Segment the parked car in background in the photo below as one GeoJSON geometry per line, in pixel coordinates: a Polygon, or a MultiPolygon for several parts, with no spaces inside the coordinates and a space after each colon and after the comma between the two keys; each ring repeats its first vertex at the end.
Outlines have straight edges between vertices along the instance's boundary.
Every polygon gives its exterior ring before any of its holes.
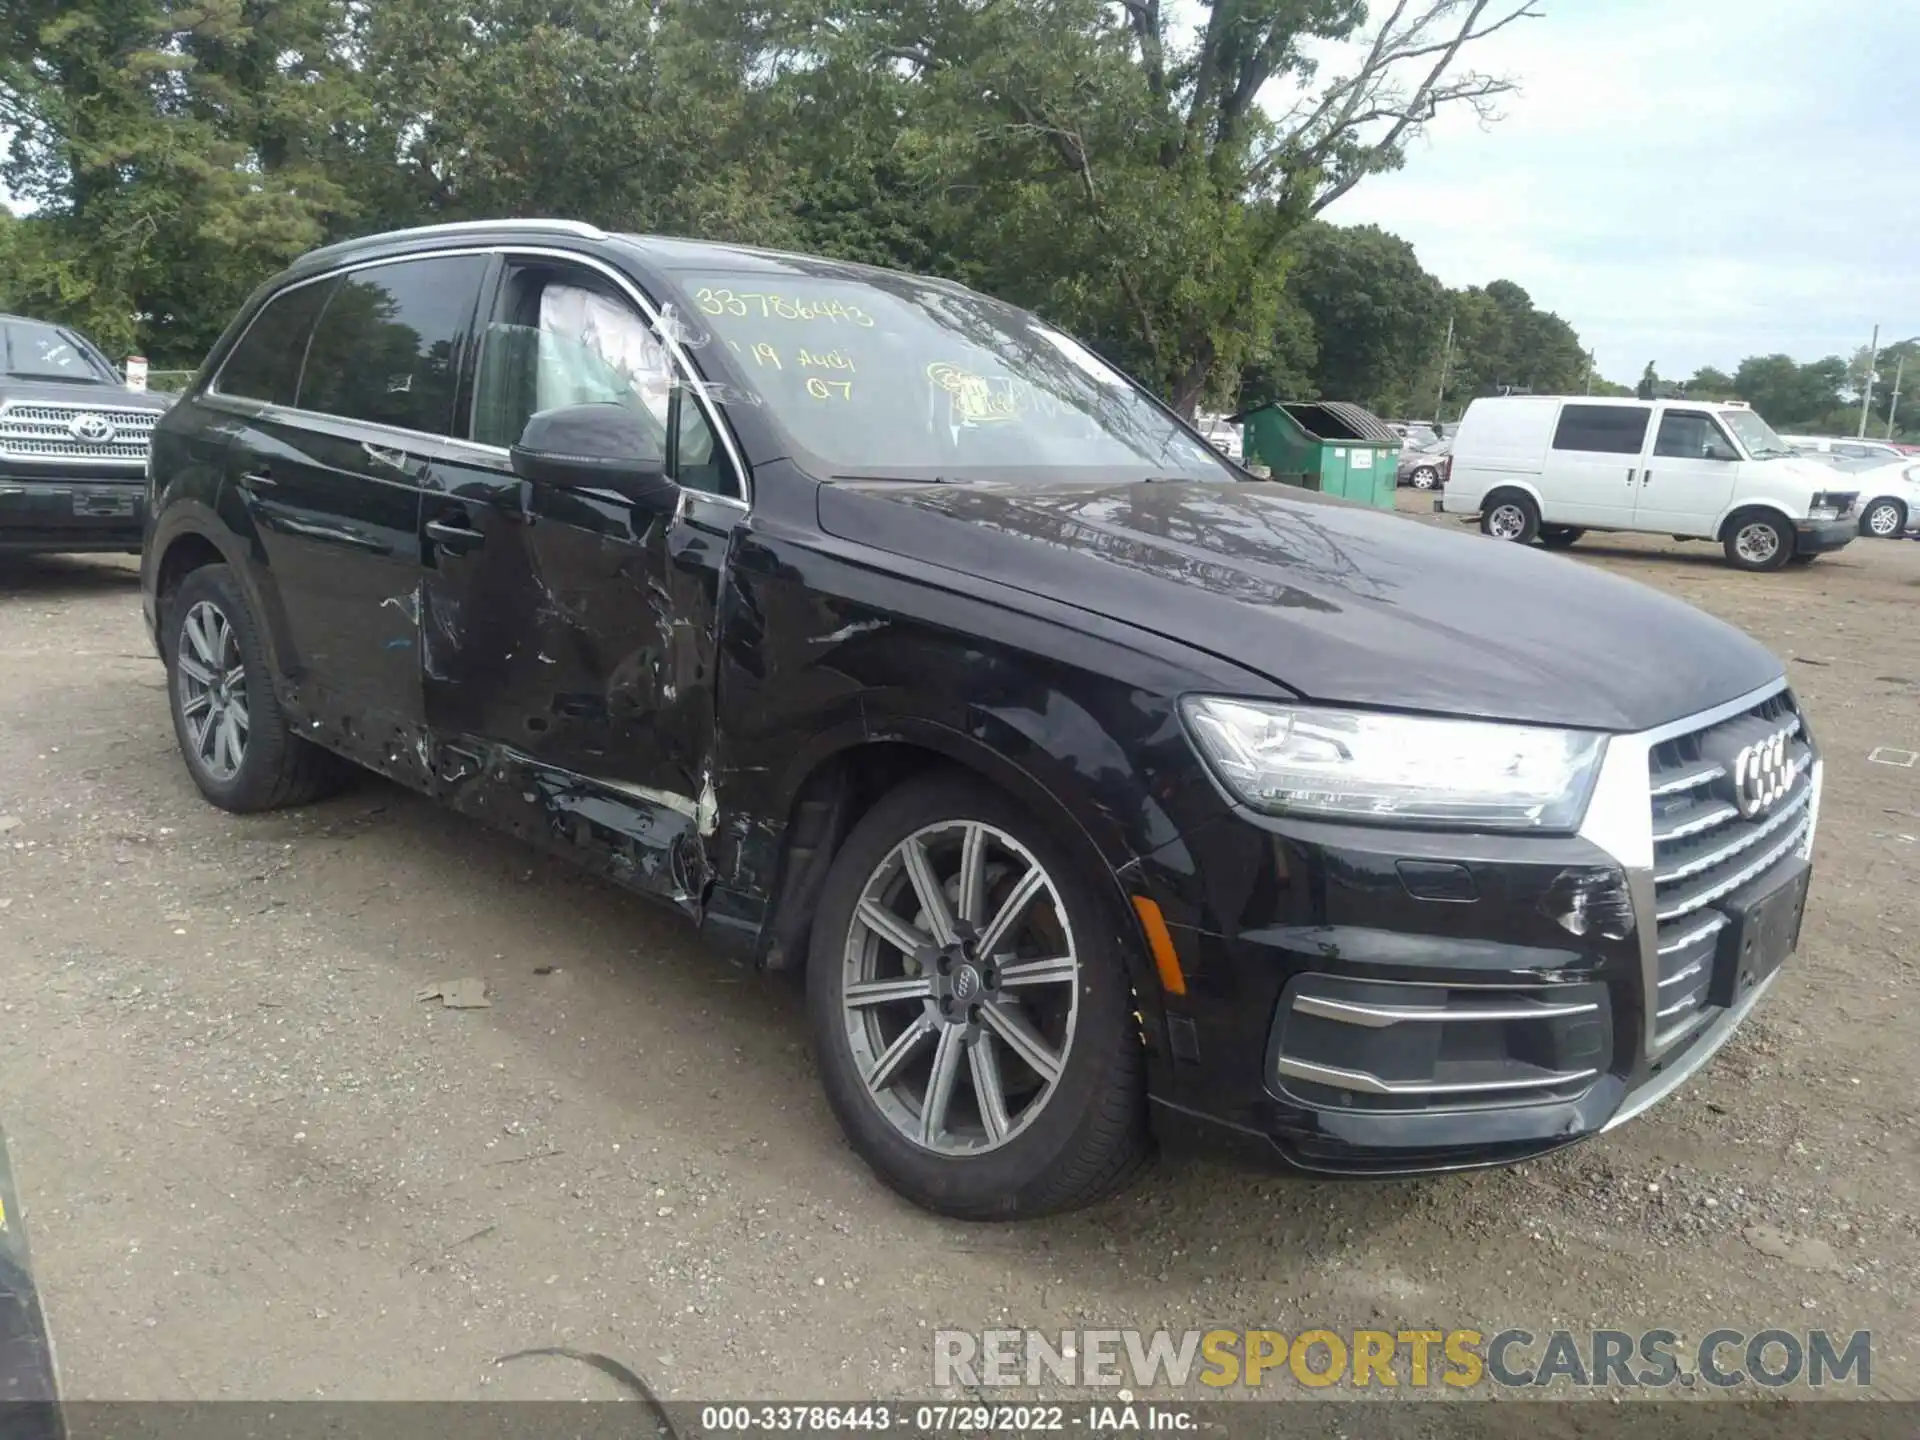
{"type": "Polygon", "coordinates": [[[1422,448],[1431,446],[1442,438],[1441,433],[1431,423],[1422,421],[1397,421],[1388,423],[1390,427],[1407,445],[1422,448]]]}
{"type": "Polygon", "coordinates": [[[0,552],[138,551],[144,522],[145,476],[151,430],[170,401],[127,388],[117,370],[91,342],[70,327],[20,316],[0,315],[0,552]]]}
{"type": "Polygon", "coordinates": [[[1441,439],[1437,436],[1421,447],[1410,443],[1399,452],[1397,484],[1423,490],[1439,489],[1445,483],[1453,442],[1441,439]]]}
{"type": "Polygon", "coordinates": [[[1901,459],[1905,453],[1902,447],[1887,442],[1858,438],[1801,436],[1781,436],[1795,452],[1807,457],[1825,460],[1844,470],[1862,470],[1901,459]]]}
{"type": "Polygon", "coordinates": [[[1847,483],[1858,490],[1859,529],[1862,534],[1882,538],[1897,538],[1910,531],[1920,532],[1920,465],[1907,458],[1848,473],[1847,483]]]}
{"type": "Polygon", "coordinates": [[[1830,468],[1799,456],[1749,407],[1698,402],[1520,396],[1478,399],[1471,403],[1455,441],[1444,506],[1446,512],[1479,516],[1484,533],[1505,540],[1567,547],[1588,531],[1636,531],[1721,541],[1729,563],[1746,570],[1770,570],[1842,547],[1857,533],[1856,495],[1830,468]]]}
{"type": "Polygon", "coordinates": [[[1244,444],[1242,429],[1221,416],[1198,416],[1195,422],[1196,428],[1218,452],[1237,463],[1244,459],[1244,444]]]}
{"type": "Polygon", "coordinates": [[[672,906],[744,962],[801,968],[820,1081],[855,1150],[889,1185],[944,1214],[1003,1220],[1084,1204],[1134,1177],[1157,1130],[1317,1174],[1396,1175],[1520,1161],[1588,1138],[1663,1099],[1727,1042],[1795,949],[1822,784],[1821,761],[1779,660],[1734,627],[1629,580],[1244,476],[1152,395],[1039,318],[949,282],[812,257],[525,220],[434,227],[334,245],[302,258],[250,298],[156,434],[142,601],[186,771],[211,804],[247,813],[319,796],[350,758],[672,906]]]}

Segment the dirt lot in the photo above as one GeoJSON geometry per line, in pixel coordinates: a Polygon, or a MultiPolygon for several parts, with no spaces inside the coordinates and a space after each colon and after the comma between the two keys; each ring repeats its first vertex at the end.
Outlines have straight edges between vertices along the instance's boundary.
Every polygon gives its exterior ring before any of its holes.
{"type": "Polygon", "coordinates": [[[1875,746],[1920,747],[1920,544],[1861,541],[1807,569],[1756,577],[1728,571],[1713,548],[1628,540],[1574,552],[1702,605],[1758,635],[1788,660],[1828,759],[1817,878],[1801,955],[1750,1025],[1694,1084],[1636,1123],[1543,1164],[1421,1183],[1339,1187],[1164,1163],[1137,1190],[1091,1213],[1018,1228],[961,1227],[911,1210],[868,1177],[843,1144],[814,1083],[795,986],[716,963],[680,922],[373,779],[314,809],[237,820],[203,804],[177,758],[129,559],[56,559],[0,565],[0,1100],[66,1386],[76,1398],[616,1396],[612,1381],[563,1359],[490,1363],[528,1346],[567,1345],[619,1358],[670,1396],[823,1398],[927,1393],[932,1326],[1600,1327],[1873,1328],[1876,1393],[1920,1398],[1912,1298],[1920,1289],[1920,1023],[1920,770],[1868,763],[1875,746]],[[493,1008],[457,1011],[415,999],[432,981],[484,977],[493,1008]]]}

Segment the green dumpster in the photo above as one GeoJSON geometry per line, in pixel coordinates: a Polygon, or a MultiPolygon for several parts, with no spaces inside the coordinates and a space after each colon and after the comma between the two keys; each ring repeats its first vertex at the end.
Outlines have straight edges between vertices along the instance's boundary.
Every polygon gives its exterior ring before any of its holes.
{"type": "Polygon", "coordinates": [[[1275,479],[1388,510],[1394,507],[1400,438],[1382,421],[1357,404],[1326,402],[1271,402],[1229,418],[1244,427],[1246,457],[1266,464],[1275,479]]]}

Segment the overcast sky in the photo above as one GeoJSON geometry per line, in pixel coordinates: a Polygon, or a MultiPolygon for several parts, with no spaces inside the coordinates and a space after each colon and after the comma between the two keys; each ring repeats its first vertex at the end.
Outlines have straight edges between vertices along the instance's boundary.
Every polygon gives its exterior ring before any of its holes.
{"type": "Polygon", "coordinates": [[[1335,223],[1377,223],[1413,242],[1424,265],[1453,286],[1510,278],[1575,326],[1608,378],[1631,384],[1651,359],[1665,376],[1684,377],[1706,363],[1730,370],[1747,354],[1852,355],[1879,322],[1884,343],[1920,334],[1920,134],[1910,96],[1920,48],[1920,0],[1538,0],[1545,18],[1520,22],[1484,43],[1474,67],[1514,75],[1525,89],[1503,102],[1504,120],[1484,130],[1470,114],[1437,122],[1400,173],[1371,178],[1327,212],[1335,223]]]}

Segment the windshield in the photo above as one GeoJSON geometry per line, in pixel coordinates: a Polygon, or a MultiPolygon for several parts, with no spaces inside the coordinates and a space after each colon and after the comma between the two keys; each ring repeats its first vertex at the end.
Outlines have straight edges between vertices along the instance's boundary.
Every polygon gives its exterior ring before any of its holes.
{"type": "Polygon", "coordinates": [[[1791,457],[1797,453],[1753,410],[1721,410],[1717,415],[1752,458],[1759,460],[1782,457],[1791,457]]]}
{"type": "Polygon", "coordinates": [[[694,342],[724,343],[760,399],[803,448],[842,478],[1065,480],[1074,478],[1177,479],[1230,482],[1237,478],[1209,447],[1086,347],[1013,307],[902,275],[860,281],[804,274],[712,273],[681,275],[694,311],[694,342]]]}
{"type": "Polygon", "coordinates": [[[38,322],[7,320],[0,322],[0,361],[4,361],[5,373],[13,377],[97,384],[114,383],[117,379],[109,369],[103,373],[102,363],[83,342],[58,327],[38,322]]]}

